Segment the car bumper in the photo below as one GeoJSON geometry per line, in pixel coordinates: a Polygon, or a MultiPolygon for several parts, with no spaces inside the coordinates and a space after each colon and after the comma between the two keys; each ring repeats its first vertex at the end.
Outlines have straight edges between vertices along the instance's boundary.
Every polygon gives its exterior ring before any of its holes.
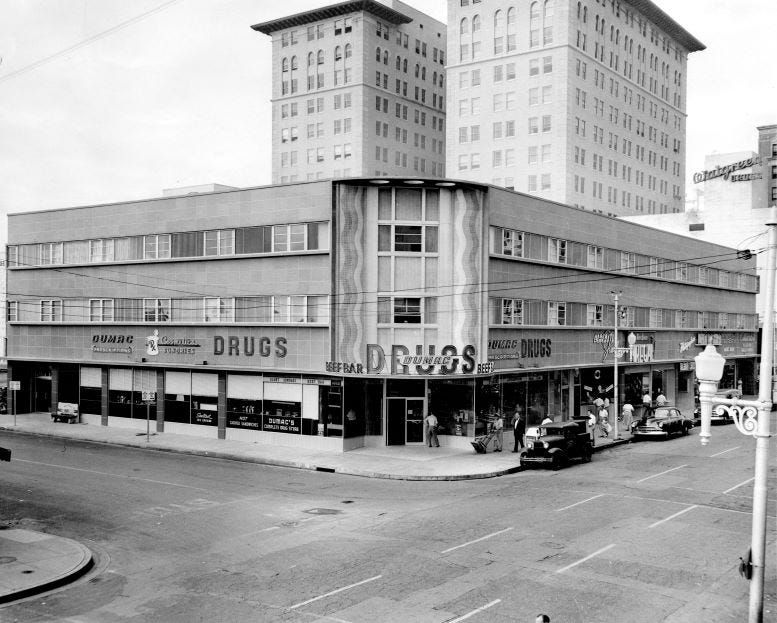
{"type": "Polygon", "coordinates": [[[549,456],[541,456],[543,457],[535,456],[529,456],[523,455],[520,459],[521,464],[549,464],[553,462],[553,458],[549,456]]]}
{"type": "Polygon", "coordinates": [[[647,436],[666,437],[670,434],[667,432],[662,430],[642,429],[636,428],[632,435],[639,436],[647,436]]]}

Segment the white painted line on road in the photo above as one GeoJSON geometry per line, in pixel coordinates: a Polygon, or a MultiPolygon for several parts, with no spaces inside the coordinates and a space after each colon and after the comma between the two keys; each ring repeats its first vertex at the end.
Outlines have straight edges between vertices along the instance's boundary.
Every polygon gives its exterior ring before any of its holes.
{"type": "Polygon", "coordinates": [[[331,591],[327,593],[299,603],[289,607],[288,609],[292,610],[327,597],[331,596],[350,589],[376,580],[382,577],[382,575],[378,575],[373,577],[372,577],[350,585],[331,591]]]}
{"type": "Polygon", "coordinates": [[[477,543],[514,529],[514,527],[511,527],[492,533],[469,542],[458,545],[445,550],[440,553],[443,554],[477,543]]]}
{"type": "Polygon", "coordinates": [[[457,618],[448,620],[444,623],[457,623],[465,620],[499,603],[501,603],[501,599],[497,599],[468,613],[457,618]]]}
{"type": "Polygon", "coordinates": [[[725,450],[709,456],[711,457],[709,458],[713,458],[740,448],[742,446],[736,446],[736,447],[725,450]]]}
{"type": "Polygon", "coordinates": [[[698,505],[693,505],[676,513],[670,516],[656,522],[650,525],[649,528],[653,528],[661,524],[671,520],[685,513],[698,507],[698,505]]]}
{"type": "Polygon", "coordinates": [[[40,462],[21,459],[14,459],[14,462],[18,462],[27,463],[51,467],[61,470],[63,469],[67,470],[90,473],[97,475],[107,476],[157,484],[161,484],[165,485],[210,492],[210,489],[170,482],[125,475],[108,473],[99,471],[60,465],[51,464],[40,462]]]}
{"type": "Polygon", "coordinates": [[[562,573],[608,550],[614,547],[617,545],[613,543],[575,562],[562,568],[557,570],[556,573],[562,573]]]}
{"type": "Polygon", "coordinates": [[[656,474],[652,475],[637,481],[639,483],[641,483],[648,480],[668,473],[688,466],[685,464],[680,466],[666,470],[663,472],[656,474]]]}
{"type": "Polygon", "coordinates": [[[753,481],[755,477],[751,477],[745,481],[730,488],[723,492],[723,494],[727,494],[742,486],[747,484],[753,481]]]}
{"type": "Polygon", "coordinates": [[[600,494],[581,501],[555,510],[558,512],[566,510],[585,503],[596,499],[604,496],[606,494],[600,494]]]}

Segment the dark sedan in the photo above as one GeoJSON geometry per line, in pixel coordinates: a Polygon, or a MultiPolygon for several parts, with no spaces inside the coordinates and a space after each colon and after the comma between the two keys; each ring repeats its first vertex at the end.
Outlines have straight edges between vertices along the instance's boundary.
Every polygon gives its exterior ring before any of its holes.
{"type": "Polygon", "coordinates": [[[665,406],[646,411],[645,415],[637,422],[633,429],[633,433],[635,437],[660,437],[666,439],[673,435],[687,435],[694,425],[692,420],[683,416],[678,408],[665,406]]]}

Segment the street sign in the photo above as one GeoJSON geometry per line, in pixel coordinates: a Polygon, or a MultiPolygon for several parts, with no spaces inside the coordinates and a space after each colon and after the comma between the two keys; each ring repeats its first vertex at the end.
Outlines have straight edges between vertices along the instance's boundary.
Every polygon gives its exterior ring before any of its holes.
{"type": "Polygon", "coordinates": [[[14,391],[20,390],[20,381],[9,381],[9,390],[14,391]]]}
{"type": "Polygon", "coordinates": [[[156,399],[156,392],[152,392],[144,391],[142,393],[142,400],[145,402],[154,402],[156,399]]]}

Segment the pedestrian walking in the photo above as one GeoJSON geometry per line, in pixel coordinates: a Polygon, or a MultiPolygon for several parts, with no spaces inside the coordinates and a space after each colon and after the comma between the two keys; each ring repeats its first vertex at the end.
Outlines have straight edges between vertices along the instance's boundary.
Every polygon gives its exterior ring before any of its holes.
{"type": "Polygon", "coordinates": [[[600,428],[600,435],[603,437],[609,437],[609,433],[612,427],[609,422],[609,413],[603,404],[598,413],[600,428]]]}
{"type": "Polygon", "coordinates": [[[648,389],[645,389],[643,395],[642,400],[643,408],[647,408],[651,407],[652,403],[652,400],[648,389]]]}
{"type": "Polygon", "coordinates": [[[630,431],[633,420],[634,408],[630,403],[625,403],[622,408],[622,419],[625,430],[630,431]]]}
{"type": "Polygon", "coordinates": [[[439,443],[437,435],[438,421],[435,415],[430,412],[425,419],[427,430],[427,438],[429,447],[439,447],[439,443]]]}
{"type": "Polygon", "coordinates": [[[658,394],[656,398],[656,405],[660,407],[666,405],[668,401],[666,397],[663,393],[659,387],[658,392],[658,394]]]}
{"type": "Polygon", "coordinates": [[[516,406],[512,422],[514,433],[514,447],[513,452],[518,452],[519,448],[524,449],[524,437],[526,429],[526,421],[523,416],[520,406],[516,406]]]}
{"type": "Polygon", "coordinates": [[[494,438],[494,452],[501,452],[503,447],[503,430],[504,424],[501,413],[497,412],[495,419],[492,425],[492,429],[495,433],[494,438]]]}

